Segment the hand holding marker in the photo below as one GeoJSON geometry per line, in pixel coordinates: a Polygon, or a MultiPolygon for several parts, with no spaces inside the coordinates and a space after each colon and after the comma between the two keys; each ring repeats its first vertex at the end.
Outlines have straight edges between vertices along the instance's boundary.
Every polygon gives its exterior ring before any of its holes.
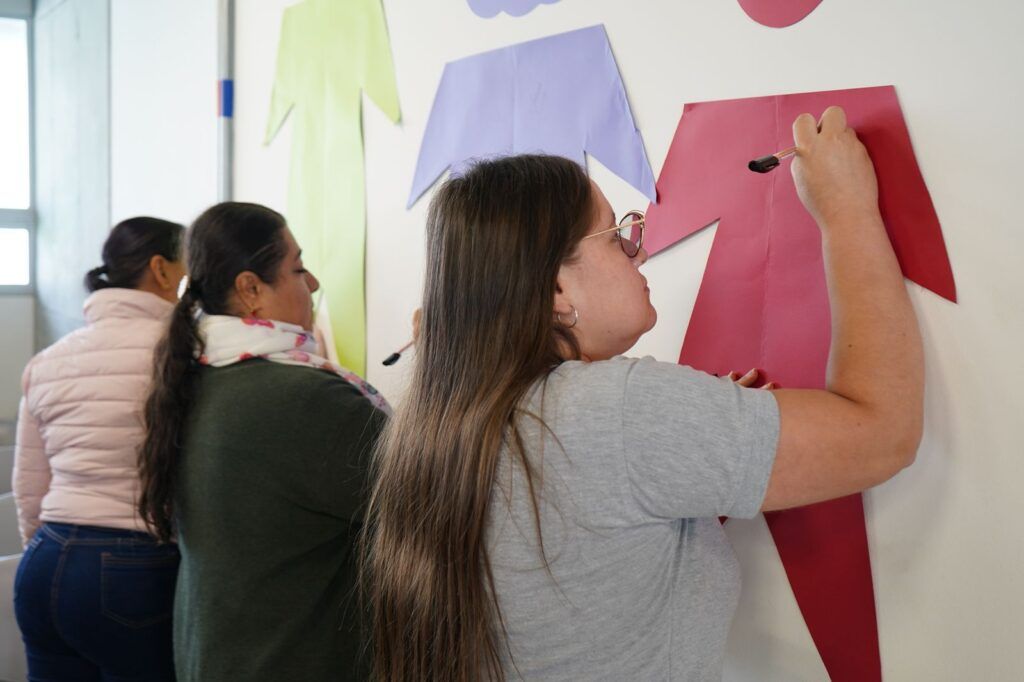
{"type": "Polygon", "coordinates": [[[397,351],[388,356],[382,363],[385,366],[390,366],[396,363],[400,358],[402,353],[414,345],[415,341],[411,340],[397,351]]]}
{"type": "MultiPolygon", "coordinates": [[[[797,153],[797,147],[793,146],[770,155],[761,157],[750,161],[748,165],[749,170],[760,173],[767,173],[779,166],[782,159],[797,153]]],[[[817,127],[819,133],[821,130],[820,121],[817,127]]]]}
{"type": "Polygon", "coordinates": [[[414,345],[419,335],[421,317],[422,313],[422,309],[418,309],[414,312],[413,319],[413,339],[398,350],[387,357],[382,363],[385,367],[393,365],[401,358],[401,354],[414,345]]]}
{"type": "Polygon", "coordinates": [[[752,160],[748,164],[748,168],[752,171],[760,173],[767,173],[780,165],[781,159],[796,153],[797,147],[794,146],[767,156],[762,157],[752,160]]]}

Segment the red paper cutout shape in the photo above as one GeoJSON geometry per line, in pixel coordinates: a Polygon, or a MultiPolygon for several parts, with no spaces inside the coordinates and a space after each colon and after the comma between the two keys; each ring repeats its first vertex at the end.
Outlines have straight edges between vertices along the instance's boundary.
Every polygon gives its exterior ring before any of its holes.
{"type": "Polygon", "coordinates": [[[751,19],[768,27],[781,28],[797,23],[811,13],[823,0],[738,0],[741,7],[751,19]]]}
{"type": "MultiPolygon", "coordinates": [[[[749,160],[792,146],[791,122],[803,111],[819,115],[830,105],[840,105],[872,156],[879,182],[879,204],[888,233],[905,276],[945,298],[956,301],[955,286],[938,219],[915,158],[893,86],[686,104],[657,186],[659,203],[648,208],[646,245],[653,255],[717,220],[721,219],[682,348],[679,363],[719,374],[761,367],[764,381],[775,381],[786,387],[823,388],[830,340],[830,318],[819,230],[798,199],[788,166],[763,175],[749,171],[749,160]]],[[[868,682],[882,679],[870,563],[861,495],[853,496],[765,516],[802,614],[833,682],[868,682]]]]}

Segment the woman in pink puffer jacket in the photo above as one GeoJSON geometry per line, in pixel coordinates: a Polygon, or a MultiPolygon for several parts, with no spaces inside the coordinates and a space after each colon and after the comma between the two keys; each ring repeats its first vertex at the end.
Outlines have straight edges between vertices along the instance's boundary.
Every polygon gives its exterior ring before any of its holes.
{"type": "Polygon", "coordinates": [[[84,304],[85,326],[67,335],[33,358],[24,371],[13,480],[20,529],[26,548],[15,578],[15,611],[26,649],[30,679],[93,679],[174,680],[170,622],[179,556],[174,544],[160,544],[146,532],[136,512],[138,490],[137,449],[145,434],[140,411],[151,380],[154,348],[164,332],[184,273],[181,250],[184,228],[178,224],[153,218],[132,218],[115,226],[103,247],[103,265],[86,274],[86,287],[92,292],[84,304]]]}

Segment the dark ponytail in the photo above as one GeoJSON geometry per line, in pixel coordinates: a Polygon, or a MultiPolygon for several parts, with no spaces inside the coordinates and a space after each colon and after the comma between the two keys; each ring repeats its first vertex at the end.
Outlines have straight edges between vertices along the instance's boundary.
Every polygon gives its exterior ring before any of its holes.
{"type": "Polygon", "coordinates": [[[86,289],[90,292],[94,292],[100,289],[106,288],[111,286],[105,276],[110,269],[105,265],[94,268],[87,272],[84,282],[86,289]]]}
{"type": "Polygon", "coordinates": [[[181,255],[181,247],[185,228],[180,224],[152,217],[135,217],[120,222],[112,229],[105,242],[102,251],[103,265],[92,269],[85,275],[84,284],[89,292],[111,287],[136,288],[141,281],[153,256],[158,255],[176,263],[181,255]]]}
{"type": "Polygon", "coordinates": [[[198,358],[203,351],[203,341],[198,331],[196,316],[199,310],[208,314],[231,314],[235,281],[240,272],[251,271],[266,283],[273,283],[280,263],[287,251],[284,236],[285,220],[278,212],[256,204],[225,202],[212,207],[199,216],[189,230],[187,248],[188,286],[173,312],[167,334],[157,346],[152,386],[144,408],[144,417],[147,433],[139,454],[141,485],[139,514],[150,530],[161,542],[170,540],[174,532],[174,501],[179,463],[184,439],[184,426],[193,397],[200,368],[198,358]]]}

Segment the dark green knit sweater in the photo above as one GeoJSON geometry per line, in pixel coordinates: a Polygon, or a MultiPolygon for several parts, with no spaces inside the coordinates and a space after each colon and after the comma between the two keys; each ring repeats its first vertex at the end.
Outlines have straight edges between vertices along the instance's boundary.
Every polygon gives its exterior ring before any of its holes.
{"type": "Polygon", "coordinates": [[[385,418],[353,386],[331,373],[256,359],[221,368],[204,368],[187,424],[176,499],[176,509],[181,557],[174,612],[175,657],[178,682],[262,681],[275,682],[367,679],[354,594],[356,571],[355,544],[367,491],[368,458],[385,418]]]}

